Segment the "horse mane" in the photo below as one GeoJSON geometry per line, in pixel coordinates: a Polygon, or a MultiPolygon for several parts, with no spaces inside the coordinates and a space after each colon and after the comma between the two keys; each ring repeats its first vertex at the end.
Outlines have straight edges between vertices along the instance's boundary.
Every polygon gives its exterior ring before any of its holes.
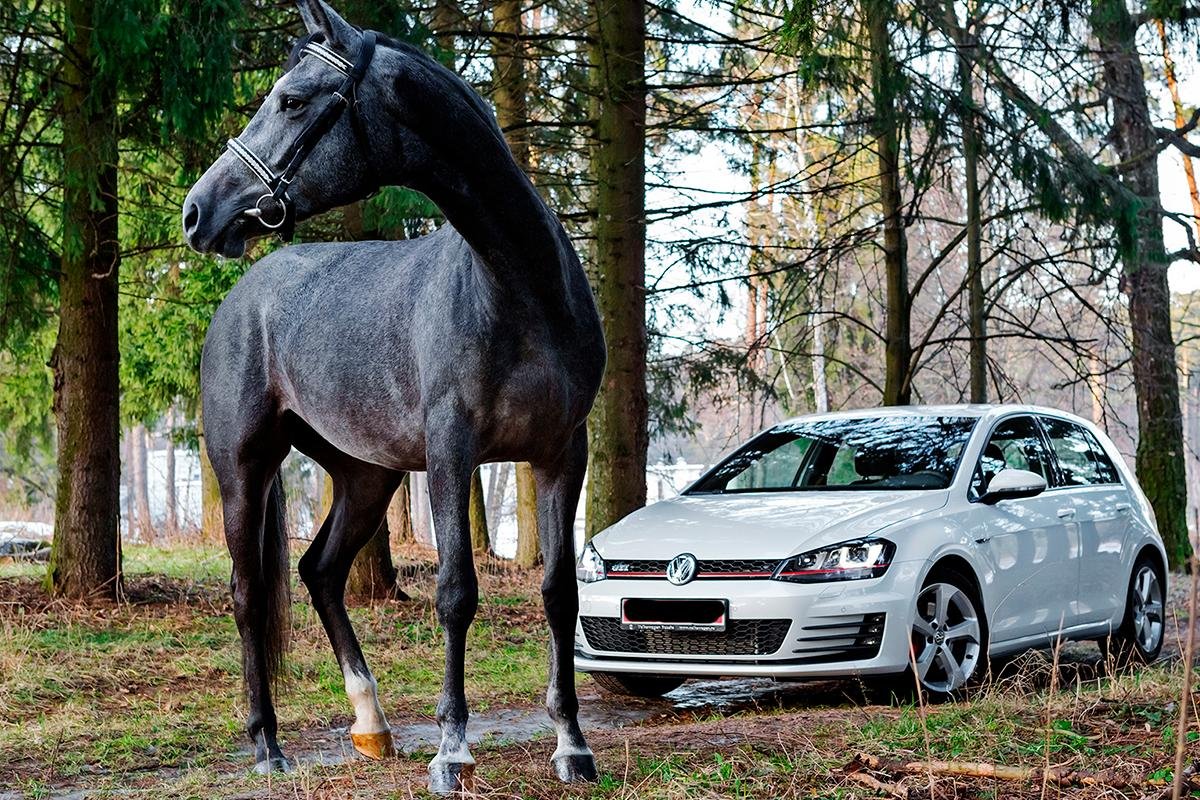
{"type": "MultiPolygon", "coordinates": [[[[401,41],[381,32],[376,32],[376,46],[382,46],[402,54],[416,63],[430,74],[453,89],[457,98],[463,100],[490,132],[507,148],[506,141],[496,120],[492,109],[480,95],[455,72],[431,57],[428,53],[409,43],[401,41]]],[[[302,51],[305,45],[311,42],[323,43],[325,39],[324,33],[319,32],[299,37],[292,48],[284,67],[285,73],[294,68],[299,62],[302,51]]],[[[350,53],[348,57],[353,58],[354,54],[350,53]]]]}

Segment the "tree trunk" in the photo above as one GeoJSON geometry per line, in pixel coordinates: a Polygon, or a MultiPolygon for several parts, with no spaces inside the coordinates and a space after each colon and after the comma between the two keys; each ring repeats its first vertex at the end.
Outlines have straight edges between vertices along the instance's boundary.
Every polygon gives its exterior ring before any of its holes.
{"type": "Polygon", "coordinates": [[[525,461],[516,465],[517,504],[516,508],[517,542],[515,561],[518,566],[526,568],[536,566],[540,560],[540,543],[536,495],[536,483],[531,465],[525,461]]]}
{"type": "Polygon", "coordinates": [[[430,546],[436,546],[432,524],[429,499],[427,474],[423,472],[412,472],[409,476],[412,513],[412,525],[414,538],[417,542],[430,546]]]}
{"type": "Polygon", "coordinates": [[[892,4],[886,0],[863,0],[862,7],[867,25],[874,111],[874,134],[879,164],[880,205],[884,236],[883,247],[886,278],[887,300],[884,405],[902,405],[910,402],[912,389],[910,320],[911,304],[908,282],[907,247],[903,216],[903,201],[900,185],[899,128],[896,105],[896,93],[899,80],[891,54],[888,23],[892,16],[892,4]]]}
{"type": "Polygon", "coordinates": [[[174,537],[178,532],[176,476],[175,444],[173,439],[174,413],[172,410],[168,415],[165,436],[165,442],[166,446],[164,471],[165,499],[165,531],[168,537],[174,537]]]}
{"type": "MultiPolygon", "coordinates": [[[[526,58],[521,3],[517,0],[499,0],[494,7],[494,28],[501,36],[494,41],[493,50],[494,77],[493,96],[498,122],[505,134],[514,159],[527,174],[531,170],[533,152],[530,138],[528,107],[529,76],[526,71],[526,58]]],[[[517,524],[518,532],[516,562],[524,567],[537,564],[538,542],[536,503],[536,484],[532,477],[532,468],[528,463],[516,464],[517,524]],[[523,520],[522,510],[531,511],[523,520]],[[533,556],[528,555],[531,547],[533,556]]],[[[504,465],[497,479],[497,489],[493,497],[489,496],[489,507],[494,527],[498,525],[508,474],[508,465],[504,465]]]]}
{"type": "Polygon", "coordinates": [[[1157,137],[1150,114],[1143,67],[1136,45],[1136,27],[1123,0],[1099,0],[1093,5],[1092,22],[1104,66],[1105,86],[1113,109],[1111,138],[1124,165],[1121,181],[1141,201],[1136,209],[1136,239],[1122,253],[1124,289],[1128,297],[1132,342],[1132,367],[1138,411],[1137,477],[1154,511],[1172,569],[1184,565],[1192,552],[1187,533],[1185,462],[1180,400],[1167,271],[1170,263],[1164,246],[1157,161],[1144,155],[1157,151],[1157,137]]]}
{"type": "Polygon", "coordinates": [[[126,430],[123,441],[124,459],[122,472],[125,489],[125,509],[126,527],[125,532],[127,536],[133,537],[137,528],[134,482],[134,466],[135,462],[133,428],[126,430]]]}
{"type": "Polygon", "coordinates": [[[472,549],[476,554],[487,554],[490,550],[490,539],[486,514],[486,505],[481,476],[481,469],[477,468],[472,475],[469,499],[469,519],[472,549]]]}
{"type": "Polygon", "coordinates": [[[115,124],[116,86],[98,67],[100,55],[93,50],[94,0],[67,0],[65,52],[62,61],[62,257],[59,281],[60,323],[52,361],[54,376],[54,409],[57,423],[58,471],[54,535],[45,586],[53,594],[75,598],[116,597],[120,590],[120,461],[117,296],[119,261],[117,186],[118,151],[115,124]]]}
{"type": "MultiPolygon", "coordinates": [[[[1186,127],[1187,120],[1178,86],[1174,61],[1170,53],[1165,24],[1161,18],[1156,23],[1162,46],[1164,62],[1164,74],[1172,101],[1176,128],[1186,127]]],[[[1200,193],[1191,156],[1185,153],[1180,153],[1184,169],[1193,211],[1193,223],[1196,230],[1197,241],[1200,241],[1200,193]]]]}
{"type": "Polygon", "coordinates": [[[645,58],[646,39],[644,3],[633,0],[592,0],[591,70],[596,108],[596,138],[590,164],[595,185],[592,263],[592,277],[608,347],[607,369],[590,420],[586,531],[589,538],[645,504],[645,475],[648,444],[648,401],[646,381],[647,338],[645,308],[645,123],[646,113],[645,58]]]}
{"type": "Polygon", "coordinates": [[[394,541],[398,543],[408,543],[414,541],[414,533],[412,519],[410,493],[411,473],[404,478],[394,495],[387,512],[387,524],[394,541]]]}
{"type": "Polygon", "coordinates": [[[513,469],[513,464],[509,462],[495,464],[490,474],[486,508],[487,516],[494,528],[498,529],[503,509],[503,503],[507,490],[509,476],[513,469]]]}
{"type": "Polygon", "coordinates": [[[959,110],[962,129],[967,215],[967,265],[969,320],[970,399],[972,403],[987,403],[987,354],[985,297],[981,248],[982,230],[978,168],[980,157],[979,134],[975,117],[974,88],[972,74],[972,61],[967,51],[976,44],[972,37],[958,43],[959,110]]]}
{"type": "Polygon", "coordinates": [[[207,453],[204,432],[202,414],[197,421],[199,444],[199,452],[201,487],[201,537],[203,541],[216,544],[224,542],[223,506],[219,485],[207,453]]]}
{"type": "Polygon", "coordinates": [[[147,430],[142,424],[136,424],[132,432],[132,447],[133,461],[131,473],[137,520],[137,531],[140,542],[144,544],[153,544],[155,540],[155,531],[150,508],[148,481],[148,463],[147,430]]]}
{"type": "Polygon", "coordinates": [[[386,599],[409,600],[408,595],[400,589],[397,583],[397,571],[393,562],[390,547],[390,530],[386,519],[356,556],[347,579],[346,592],[348,598],[366,602],[367,601],[386,599]]]}

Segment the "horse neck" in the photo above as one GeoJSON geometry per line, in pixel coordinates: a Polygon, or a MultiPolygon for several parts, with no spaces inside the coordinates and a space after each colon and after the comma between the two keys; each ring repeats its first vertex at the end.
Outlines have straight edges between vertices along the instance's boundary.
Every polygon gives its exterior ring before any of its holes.
{"type": "MultiPolygon", "coordinates": [[[[573,312],[580,293],[589,293],[582,269],[562,225],[515,162],[497,127],[460,99],[451,97],[452,104],[442,120],[429,119],[420,132],[427,155],[420,165],[408,165],[411,174],[404,183],[425,193],[441,210],[449,222],[479,257],[482,267],[491,273],[484,283],[513,296],[536,297],[553,315],[573,312]]],[[[435,97],[418,107],[435,108],[435,97]]],[[[446,95],[440,96],[441,104],[446,105],[446,95]]]]}

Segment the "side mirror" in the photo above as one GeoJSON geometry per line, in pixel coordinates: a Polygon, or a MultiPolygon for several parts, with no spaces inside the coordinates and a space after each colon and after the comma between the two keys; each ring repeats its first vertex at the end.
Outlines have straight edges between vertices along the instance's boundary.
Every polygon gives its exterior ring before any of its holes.
{"type": "Polygon", "coordinates": [[[1023,498],[1035,496],[1045,491],[1048,485],[1042,476],[1030,471],[1010,468],[1003,469],[996,474],[989,483],[984,494],[980,499],[984,504],[994,504],[1002,500],[1023,498]]]}

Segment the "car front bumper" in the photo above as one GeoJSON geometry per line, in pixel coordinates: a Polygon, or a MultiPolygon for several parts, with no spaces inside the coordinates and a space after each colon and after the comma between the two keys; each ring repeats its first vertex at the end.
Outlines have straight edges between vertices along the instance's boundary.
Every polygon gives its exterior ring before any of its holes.
{"type": "Polygon", "coordinates": [[[575,640],[575,669],[584,672],[615,672],[716,677],[751,676],[790,678],[889,674],[903,671],[909,663],[909,641],[916,591],[924,561],[895,562],[881,578],[818,584],[799,584],[763,579],[701,579],[679,587],[663,579],[610,579],[579,585],[580,611],[575,640]],[[630,633],[620,625],[622,599],[628,598],[692,600],[716,599],[729,601],[726,632],[666,632],[630,633]],[[722,641],[721,637],[731,637],[737,641],[722,641]]]}

